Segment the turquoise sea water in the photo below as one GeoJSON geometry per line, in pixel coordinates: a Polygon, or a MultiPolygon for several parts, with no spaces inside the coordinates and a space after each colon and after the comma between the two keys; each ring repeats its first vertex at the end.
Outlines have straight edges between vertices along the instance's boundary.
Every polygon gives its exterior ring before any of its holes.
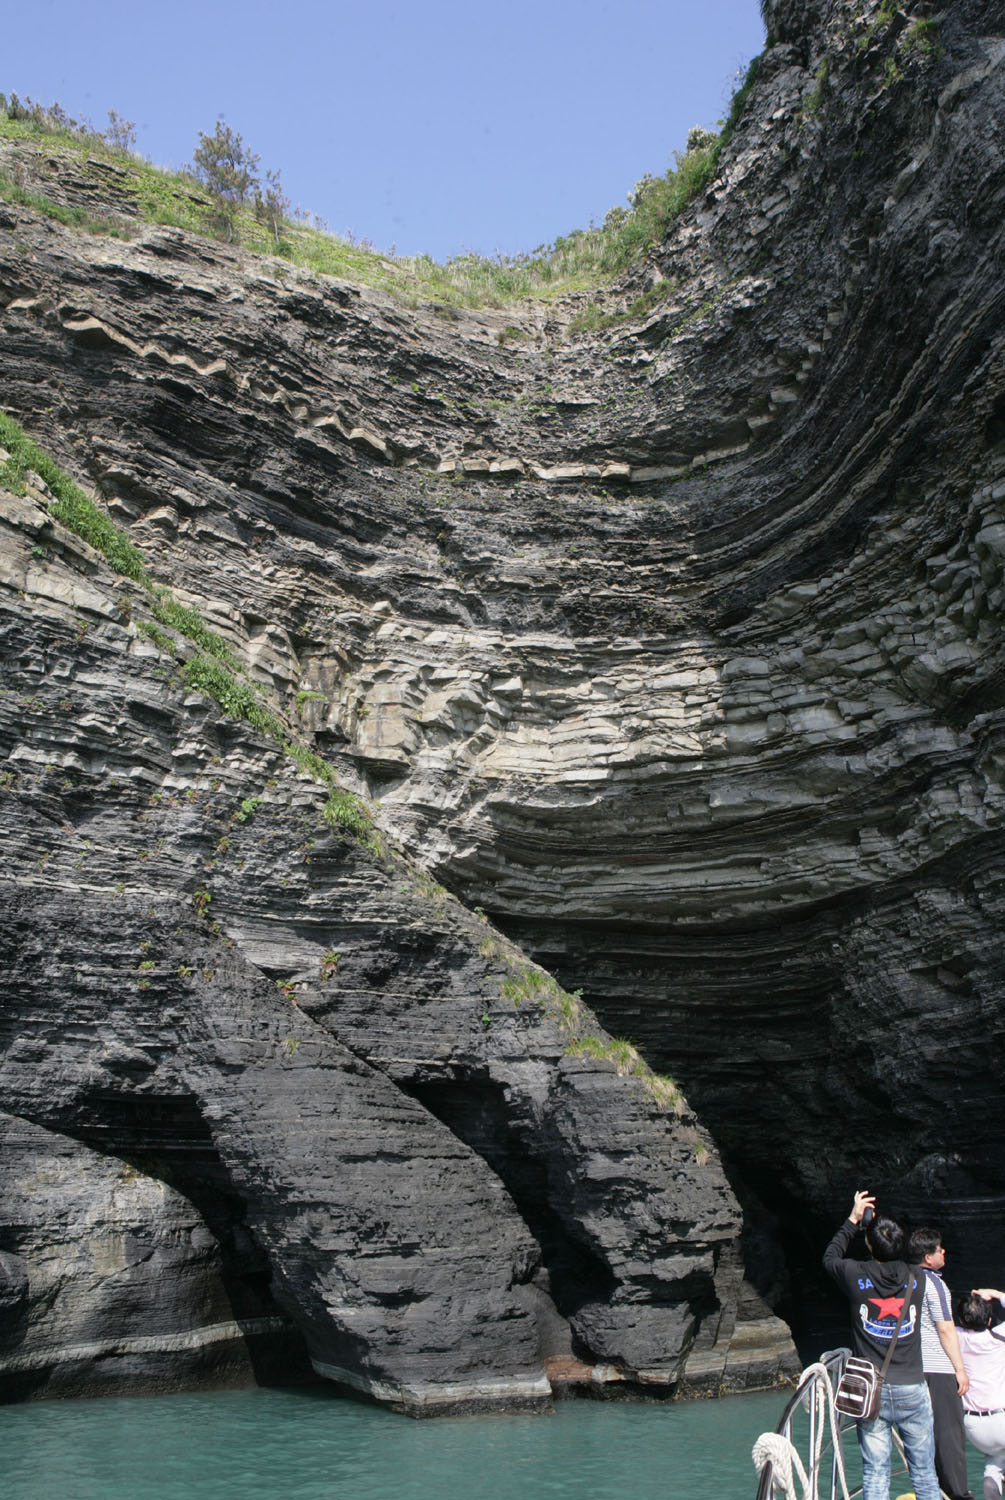
{"type": "Polygon", "coordinates": [[[557,1405],[554,1415],[413,1420],[323,1392],[258,1391],[38,1403],[0,1407],[0,1492],[5,1500],[627,1500],[753,1500],[756,1486],[750,1450],[758,1434],[774,1425],[784,1405],[784,1392],[664,1406],[568,1400],[557,1405]]]}
{"type": "MultiPolygon", "coordinates": [[[[412,1420],[326,1392],[259,1391],[34,1403],[0,1408],[0,1495],[3,1500],[754,1500],[757,1483],[749,1452],[759,1434],[773,1428],[785,1405],[785,1392],[663,1406],[567,1400],[557,1405],[554,1415],[412,1420]]],[[[983,1458],[969,1451],[971,1486],[980,1495],[983,1458]]],[[[849,1449],[849,1483],[861,1482],[852,1438],[849,1449]]],[[[894,1479],[891,1497],[906,1492],[908,1483],[894,1479]]]]}

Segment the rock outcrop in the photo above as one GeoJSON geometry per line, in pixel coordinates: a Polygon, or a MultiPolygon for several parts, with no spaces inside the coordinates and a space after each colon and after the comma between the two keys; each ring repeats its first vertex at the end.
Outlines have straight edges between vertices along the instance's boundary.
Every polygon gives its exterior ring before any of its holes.
{"type": "Polygon", "coordinates": [[[0,818],[8,867],[0,953],[6,978],[0,1031],[5,1197],[0,1215],[1,1393],[13,1396],[298,1376],[309,1368],[412,1413],[547,1404],[555,1385],[626,1386],[663,1394],[774,1381],[794,1363],[786,1331],[744,1284],[736,1243],[741,1217],[711,1143],[678,1090],[610,1040],[585,1009],[487,923],[373,833],[365,842],[325,823],[323,793],[267,732],[230,720],[178,670],[185,634],[170,638],[145,616],[151,602],[47,511],[44,481],[29,477],[23,493],[6,495],[3,535],[5,677],[0,712],[6,751],[0,818]]]}
{"type": "Polygon", "coordinates": [[[6,143],[24,179],[67,205],[104,204],[133,237],[86,236],[17,204],[0,207],[3,405],[126,529],[148,569],[243,665],[232,702],[192,673],[199,639],[153,615],[150,595],[53,519],[41,479],[4,498],[0,815],[6,859],[2,1090],[12,1206],[0,1212],[1,1373],[51,1390],[88,1383],[79,1350],[98,1346],[151,1384],[302,1362],[411,1410],[547,1400],[552,1377],[666,1390],[758,1384],[791,1367],[790,1347],[765,1302],[801,1264],[865,1171],[884,1202],[969,1227],[968,1272],[994,1271],[1003,1213],[997,1052],[1002,1001],[1005,417],[1002,371],[1003,31],[999,6],[967,0],[938,16],[873,4],[779,0],[766,11],[774,35],[716,178],[641,269],[602,293],[601,331],[576,333],[586,298],[502,312],[415,307],[139,220],[127,194],[109,198],[107,169],[79,154],[6,143]],[[87,1258],[65,1220],[106,1225],[128,1267],[167,1262],[179,1292],[86,1292],[87,1258]],[[312,753],[370,807],[377,835],[329,828],[312,753]],[[646,1073],[607,1034],[627,1036],[684,1094],[646,1073]],[[253,682],[273,730],[239,716],[253,682]],[[70,1210],[67,1163],[80,1161],[78,1209],[70,1210]]]}

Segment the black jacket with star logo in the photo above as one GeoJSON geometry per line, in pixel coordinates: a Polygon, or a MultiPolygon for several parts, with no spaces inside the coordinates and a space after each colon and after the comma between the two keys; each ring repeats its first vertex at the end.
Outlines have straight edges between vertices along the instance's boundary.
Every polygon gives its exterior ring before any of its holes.
{"type": "Polygon", "coordinates": [[[900,1309],[907,1294],[909,1277],[913,1278],[913,1286],[886,1377],[889,1384],[916,1384],[924,1381],[921,1342],[921,1314],[925,1288],[925,1274],[922,1269],[909,1267],[906,1262],[844,1259],[858,1228],[849,1218],[839,1229],[828,1246],[823,1258],[824,1268],[843,1290],[851,1305],[852,1345],[854,1355],[870,1360],[877,1368],[881,1367],[891,1345],[900,1309]]]}

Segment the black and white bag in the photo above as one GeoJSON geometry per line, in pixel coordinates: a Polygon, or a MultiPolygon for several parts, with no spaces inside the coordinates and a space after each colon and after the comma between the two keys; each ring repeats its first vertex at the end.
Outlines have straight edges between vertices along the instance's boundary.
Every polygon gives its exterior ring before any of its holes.
{"type": "Polygon", "coordinates": [[[851,1356],[847,1361],[835,1395],[835,1408],[843,1415],[857,1421],[873,1419],[878,1413],[883,1385],[883,1376],[869,1360],[851,1356]]]}
{"type": "Polygon", "coordinates": [[[884,1381],[899,1335],[905,1312],[913,1294],[915,1283],[913,1274],[909,1272],[907,1294],[902,1304],[892,1339],[881,1369],[877,1370],[870,1360],[851,1356],[847,1361],[835,1394],[835,1406],[838,1412],[854,1421],[870,1421],[878,1415],[884,1381]]]}

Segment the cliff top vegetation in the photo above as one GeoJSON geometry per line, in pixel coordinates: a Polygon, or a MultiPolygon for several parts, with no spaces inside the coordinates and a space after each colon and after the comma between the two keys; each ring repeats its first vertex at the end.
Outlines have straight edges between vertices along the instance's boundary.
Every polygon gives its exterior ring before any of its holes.
{"type": "Polygon", "coordinates": [[[28,98],[0,94],[0,140],[56,143],[115,173],[115,209],[96,218],[88,208],[61,203],[34,189],[13,157],[0,172],[0,199],[21,203],[90,232],[130,237],[141,224],[163,224],[222,238],[252,252],[276,256],[302,268],[383,289],[402,299],[470,306],[505,306],[526,297],[546,299],[604,284],[638,260],[664,236],[669,225],[713,177],[722,150],[739,121],[760,61],[755,57],[718,133],[695,127],[663,176],[644,175],[628,196],[628,205],[611,208],[600,225],[576,230],[520,255],[487,257],[468,252],[438,264],[429,256],[405,257],[382,253],[367,241],[336,235],[316,216],[292,214],[278,171],[259,172],[259,159],[221,119],[212,135],[200,134],[191,165],[175,170],[157,167],[137,154],[134,126],[110,110],[105,130],[71,118],[58,103],[44,106],[28,98]]]}

